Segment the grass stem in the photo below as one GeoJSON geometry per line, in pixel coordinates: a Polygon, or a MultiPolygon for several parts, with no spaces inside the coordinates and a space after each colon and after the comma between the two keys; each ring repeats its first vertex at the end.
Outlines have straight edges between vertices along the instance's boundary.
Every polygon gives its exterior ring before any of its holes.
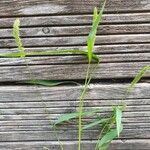
{"type": "Polygon", "coordinates": [[[100,62],[98,62],[95,67],[94,66],[92,70],[90,70],[91,65],[89,62],[88,65],[86,75],[85,82],[83,88],[83,90],[79,99],[79,111],[78,109],[79,113],[78,130],[78,150],[81,150],[81,146],[82,134],[82,130],[83,132],[82,127],[82,116],[84,103],[84,99],[86,92],[88,88],[88,86],[92,78],[92,76],[94,73],[99,63],[100,62]]]}

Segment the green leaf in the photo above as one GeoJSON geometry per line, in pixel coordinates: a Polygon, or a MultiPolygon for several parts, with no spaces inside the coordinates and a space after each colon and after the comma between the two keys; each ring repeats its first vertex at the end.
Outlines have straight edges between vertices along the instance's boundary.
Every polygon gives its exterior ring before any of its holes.
{"type": "MultiPolygon", "coordinates": [[[[102,140],[98,141],[98,148],[100,149],[107,145],[108,144],[115,138],[117,137],[118,133],[117,134],[117,129],[112,129],[104,135],[101,139],[102,140]]],[[[123,126],[121,126],[119,133],[121,133],[123,129],[123,126]]]]}
{"type": "Polygon", "coordinates": [[[54,86],[60,85],[61,84],[68,83],[79,84],[79,83],[71,81],[59,81],[45,80],[28,80],[30,81],[25,81],[22,83],[26,83],[36,85],[49,86],[49,87],[54,86]]]}
{"type": "Polygon", "coordinates": [[[110,120],[106,118],[106,119],[95,120],[95,121],[86,125],[82,128],[83,130],[91,128],[105,122],[109,121],[110,120]]]}
{"type": "Polygon", "coordinates": [[[12,58],[16,58],[21,56],[21,53],[19,52],[15,53],[17,52],[13,53],[10,53],[0,54],[0,57],[5,57],[12,58]]]}
{"type": "MultiPolygon", "coordinates": [[[[56,50],[58,51],[48,50],[50,51],[35,52],[24,52],[25,56],[37,56],[35,55],[39,56],[46,55],[52,56],[51,55],[53,56],[54,55],[58,56],[56,55],[65,55],[69,54],[68,55],[72,54],[75,55],[73,54],[78,55],[83,55],[87,56],[88,54],[89,53],[83,50],[56,50]]],[[[0,54],[0,57],[4,57],[13,58],[19,57],[21,56],[21,52],[16,52],[18,53],[14,52],[16,53],[8,53],[0,54]]],[[[92,59],[98,62],[100,61],[98,56],[94,54],[93,53],[92,59]]]]}
{"type": "MultiPolygon", "coordinates": [[[[80,113],[78,112],[72,112],[74,113],[65,114],[61,115],[55,123],[55,125],[62,124],[60,123],[66,122],[72,119],[78,118],[80,113]]],[[[99,111],[97,110],[93,110],[93,111],[84,112],[83,111],[82,116],[92,116],[97,112],[99,111]]]]}
{"type": "Polygon", "coordinates": [[[20,28],[20,22],[19,18],[17,18],[14,23],[13,26],[13,36],[15,39],[16,44],[18,47],[18,49],[20,53],[20,57],[24,57],[25,55],[25,50],[22,43],[20,36],[20,30],[19,32],[20,28]]]}
{"type": "Polygon", "coordinates": [[[118,105],[115,109],[115,113],[117,114],[115,114],[116,120],[116,125],[118,137],[119,137],[120,131],[122,127],[122,111],[120,107],[118,105]]]}
{"type": "Polygon", "coordinates": [[[95,42],[97,29],[99,24],[100,24],[102,20],[102,16],[104,9],[106,1],[105,1],[103,5],[101,10],[100,11],[98,15],[97,10],[95,7],[93,17],[93,22],[92,27],[87,39],[87,43],[88,55],[88,60],[90,64],[91,60],[92,62],[93,50],[95,42]]]}
{"type": "Polygon", "coordinates": [[[143,67],[135,77],[134,79],[129,86],[127,90],[128,93],[132,91],[136,85],[136,83],[140,82],[139,81],[144,75],[149,69],[150,71],[150,65],[143,67]]]}
{"type": "Polygon", "coordinates": [[[108,149],[111,142],[107,143],[102,145],[104,146],[102,146],[97,149],[102,150],[107,150],[108,149]]]}

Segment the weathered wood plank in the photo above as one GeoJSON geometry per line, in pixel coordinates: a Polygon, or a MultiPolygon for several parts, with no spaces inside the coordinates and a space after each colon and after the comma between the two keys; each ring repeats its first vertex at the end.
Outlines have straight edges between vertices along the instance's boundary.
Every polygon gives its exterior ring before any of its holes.
{"type": "MultiPolygon", "coordinates": [[[[24,125],[18,125],[20,124],[14,125],[6,125],[6,126],[4,125],[0,127],[0,132],[5,132],[20,131],[49,131],[50,129],[50,125],[48,125],[48,121],[46,122],[47,121],[43,121],[43,124],[40,124],[41,122],[39,121],[36,122],[36,126],[35,124],[31,125],[27,124],[28,121],[30,122],[28,123],[32,122],[29,120],[26,120],[26,124],[24,125]],[[39,122],[39,124],[37,123],[39,122]]],[[[150,124],[150,123],[146,122],[145,123],[137,122],[132,123],[128,122],[123,122],[123,125],[124,129],[134,129],[132,128],[136,129],[134,128],[138,129],[136,128],[142,129],[149,128],[150,124]]],[[[75,124],[74,126],[72,125],[70,126],[66,126],[59,128],[61,129],[65,129],[67,128],[68,130],[73,129],[77,127],[75,124]]],[[[33,124],[35,121],[36,120],[32,120],[33,124]]],[[[98,129],[96,128],[98,127],[94,128],[92,129],[98,129]]],[[[13,121],[16,122],[18,121],[13,121]]]]}
{"type": "MultiPolygon", "coordinates": [[[[25,65],[27,61],[29,65],[42,65],[47,64],[45,65],[60,64],[80,64],[87,63],[88,61],[85,56],[45,56],[41,57],[36,56],[38,57],[26,57],[26,62],[24,59],[20,58],[0,58],[0,65],[4,66],[15,65],[25,65]]],[[[102,55],[98,55],[101,59],[102,57],[101,63],[106,63],[115,62],[113,63],[120,62],[131,62],[140,61],[144,62],[145,61],[149,61],[150,59],[150,53],[131,53],[127,54],[112,54],[102,55]]]]}
{"type": "MultiPolygon", "coordinates": [[[[32,47],[26,51],[40,51],[47,50],[49,45],[52,50],[68,48],[72,47],[77,48],[72,45],[79,45],[79,47],[85,49],[86,37],[89,31],[92,18],[91,13],[94,7],[99,5],[99,0],[90,1],[80,1],[82,0],[72,1],[65,0],[59,1],[50,1],[46,0],[42,1],[36,0],[31,1],[27,0],[23,1],[6,1],[2,0],[0,3],[0,14],[1,18],[0,31],[1,38],[0,43],[0,52],[9,52],[17,50],[11,35],[11,29],[15,16],[21,16],[21,35],[23,38],[23,42],[26,47],[32,47]]],[[[20,86],[1,86],[0,93],[0,107],[1,111],[0,122],[0,146],[2,150],[20,149],[25,150],[29,149],[36,150],[42,149],[43,146],[47,146],[48,148],[58,150],[59,146],[53,130],[49,128],[49,121],[45,112],[44,107],[38,92],[41,92],[42,98],[46,104],[49,111],[51,120],[54,121],[60,114],[75,111],[78,106],[78,99],[80,94],[81,86],[62,86],[50,88],[46,87],[20,86]]],[[[150,64],[150,42],[149,25],[150,21],[149,17],[150,13],[150,2],[146,0],[140,0],[126,1],[122,2],[118,1],[108,0],[103,21],[103,25],[98,30],[98,37],[96,43],[97,45],[95,49],[95,53],[103,53],[103,63],[99,67],[95,75],[94,79],[117,78],[133,78],[141,67],[150,64]],[[113,54],[111,53],[127,53],[125,54],[113,54]],[[132,61],[146,61],[137,63],[132,61]],[[101,47],[99,44],[103,44],[101,47]]],[[[114,141],[110,149],[114,150],[125,149],[149,149],[150,145],[149,141],[150,137],[150,131],[149,127],[150,121],[150,100],[149,83],[138,84],[136,89],[128,97],[126,101],[127,107],[123,117],[124,130],[121,136],[122,140],[114,141]],[[148,140],[135,140],[140,138],[148,140]],[[134,140],[124,140],[134,138],[134,140]]],[[[42,57],[27,57],[30,67],[36,79],[53,79],[57,80],[68,79],[84,79],[87,65],[85,59],[81,56],[62,56],[58,57],[54,56],[46,56],[42,57]],[[78,62],[82,65],[77,65],[78,62]]],[[[127,84],[91,84],[85,99],[85,108],[99,108],[106,111],[105,115],[109,113],[111,105],[119,103],[124,95],[127,84]]],[[[1,68],[0,81],[18,81],[30,79],[30,72],[22,59],[18,58],[13,59],[5,58],[1,58],[0,61],[1,68]],[[7,66],[5,65],[19,65],[17,66],[7,66]]],[[[70,127],[64,127],[58,131],[58,137],[64,141],[65,149],[75,150],[77,146],[77,131],[74,124],[70,127]]],[[[96,129],[86,131],[83,135],[84,142],[83,149],[92,150],[94,142],[88,140],[95,140],[100,132],[96,129]]],[[[150,77],[150,72],[146,73],[145,77],[150,77]]]]}
{"type": "MultiPolygon", "coordinates": [[[[42,114],[38,113],[40,114],[18,114],[20,115],[16,114],[10,115],[5,114],[1,115],[1,121],[5,121],[3,123],[3,125],[7,126],[16,125],[13,123],[20,123],[18,122],[22,123],[19,125],[23,126],[30,125],[34,126],[41,125],[42,121],[46,120],[48,119],[49,121],[47,114],[42,114]],[[31,119],[32,120],[35,120],[33,121],[38,123],[37,124],[32,123],[31,119]],[[40,122],[37,122],[38,120],[40,122]],[[37,121],[35,121],[36,119],[37,121]],[[26,121],[27,120],[29,121],[26,121]]],[[[150,123],[149,121],[150,115],[150,111],[148,111],[142,110],[144,111],[133,112],[135,111],[129,112],[125,112],[123,113],[123,117],[125,120],[124,124],[125,123],[144,123],[142,122],[144,119],[148,121],[144,122],[146,125],[146,123],[150,123]]],[[[49,117],[49,118],[53,120],[59,117],[61,115],[59,114],[51,114],[49,117]]],[[[107,115],[110,113],[104,112],[99,113],[102,115],[107,115]]],[[[46,126],[48,122],[44,122],[45,124],[46,126]]],[[[44,107],[43,108],[44,110],[44,107]]],[[[3,126],[2,127],[3,129],[3,126]]]]}
{"type": "MultiPolygon", "coordinates": [[[[24,15],[32,15],[37,14],[35,15],[42,14],[61,14],[68,13],[66,14],[79,13],[87,13],[92,12],[93,8],[97,6],[98,8],[100,4],[102,4],[103,3],[98,0],[87,1],[75,0],[77,1],[69,0],[63,0],[59,1],[53,0],[52,1],[44,0],[42,2],[38,0],[31,0],[33,1],[26,0],[22,2],[21,0],[14,1],[10,1],[2,0],[0,3],[0,12],[1,16],[5,16],[24,15]]],[[[108,0],[107,3],[106,7],[106,11],[109,12],[116,11],[114,12],[127,11],[135,11],[139,10],[143,11],[146,10],[150,10],[150,2],[147,0],[131,0],[133,1],[127,0],[122,2],[118,1],[108,0]]]]}
{"type": "MultiPolygon", "coordinates": [[[[42,141],[46,140],[45,141],[49,140],[56,141],[57,139],[55,136],[55,131],[18,131],[13,131],[11,132],[0,132],[0,136],[1,142],[8,141],[28,141],[42,141]]],[[[120,138],[125,139],[130,138],[134,139],[145,138],[150,138],[150,130],[148,129],[124,129],[122,134],[120,138]]],[[[58,138],[61,140],[77,140],[77,134],[78,134],[77,130],[71,130],[65,129],[67,130],[61,130],[57,131],[58,135],[58,138]]],[[[96,140],[98,137],[100,131],[96,130],[88,130],[83,133],[83,140],[96,140]]]]}
{"type": "MultiPolygon", "coordinates": [[[[54,123],[59,116],[60,118],[60,115],[64,114],[67,112],[55,113],[55,112],[50,114],[46,113],[43,111],[44,112],[31,113],[9,114],[5,114],[1,115],[1,125],[4,126],[28,126],[28,125],[32,126],[45,125],[43,124],[47,125],[51,122],[48,121],[53,121],[50,123],[54,123]]],[[[149,118],[150,120],[150,111],[142,110],[144,111],[124,111],[123,116],[123,122],[127,124],[130,123],[134,124],[139,123],[150,123],[149,118]]],[[[101,111],[98,113],[97,111],[97,114],[105,117],[107,116],[108,117],[112,111],[111,111],[105,110],[107,111],[101,111]]],[[[84,118],[84,121],[92,121],[90,120],[97,118],[95,117],[90,117],[88,118],[84,118]]],[[[76,124],[75,123],[74,121],[72,125],[76,124]]],[[[43,106],[43,110],[45,109],[43,106]]],[[[71,108],[70,111],[71,113],[71,108]]]]}
{"type": "MultiPolygon", "coordinates": [[[[7,128],[11,127],[12,128],[14,127],[18,129],[22,127],[23,128],[27,130],[28,130],[27,127],[29,126],[36,127],[40,127],[47,126],[52,127],[57,119],[59,117],[63,114],[62,113],[60,114],[49,114],[49,116],[46,114],[21,114],[17,116],[31,116],[30,118],[28,117],[21,119],[16,118],[12,118],[2,119],[0,123],[1,127],[1,129],[6,129],[5,132],[7,132],[7,128]],[[34,117],[35,115],[43,117],[39,118],[34,117]]],[[[149,118],[150,120],[150,116],[136,116],[135,113],[139,115],[139,112],[124,112],[123,115],[122,121],[126,128],[127,129],[133,128],[133,126],[137,126],[136,125],[142,128],[144,128],[144,124],[146,128],[148,128],[150,123],[149,118]],[[131,113],[131,117],[130,115],[131,113]]],[[[62,125],[61,128],[62,129],[76,129],[77,122],[75,121],[72,122],[72,123],[68,125],[68,123],[64,123],[63,127],[62,125]]],[[[92,117],[88,118],[82,118],[83,124],[87,124],[87,122],[93,122],[91,121],[97,118],[95,117],[92,117]]],[[[101,114],[97,113],[103,117],[110,117],[110,112],[109,114],[107,110],[106,112],[100,113],[101,114]]],[[[96,128],[98,127],[94,128],[92,129],[98,129],[96,128]]],[[[12,117],[14,116],[16,115],[12,115],[12,117]]],[[[11,115],[6,115],[9,116],[11,115]]]]}
{"type": "MultiPolygon", "coordinates": [[[[41,141],[33,142],[35,141],[31,141],[27,142],[2,142],[0,143],[0,147],[4,150],[18,150],[18,148],[22,150],[30,150],[28,149],[36,150],[40,150],[44,147],[46,147],[50,149],[50,150],[54,149],[56,150],[60,150],[60,143],[56,141],[41,141]]],[[[111,145],[109,150],[123,150],[127,149],[129,150],[133,150],[133,148],[137,150],[141,150],[144,146],[144,150],[149,150],[150,144],[149,139],[128,139],[124,140],[114,140],[111,145]]],[[[77,141],[64,141],[60,142],[62,143],[65,150],[75,150],[77,147],[77,141]]],[[[96,141],[93,140],[92,142],[91,140],[89,141],[87,140],[82,142],[82,148],[86,150],[94,150],[95,145],[96,141]]]]}
{"type": "MultiPolygon", "coordinates": [[[[11,109],[30,108],[43,108],[44,106],[43,102],[37,102],[35,101],[31,102],[27,102],[23,101],[23,103],[20,99],[20,102],[10,102],[4,103],[6,102],[0,102],[0,109],[11,109]]],[[[94,99],[92,100],[84,100],[84,106],[89,107],[104,107],[108,106],[117,105],[117,104],[122,102],[122,100],[117,99],[113,100],[104,100],[100,99],[96,100],[94,99]]],[[[69,100],[63,101],[62,100],[60,104],[60,101],[54,101],[50,100],[45,102],[46,107],[51,108],[56,107],[54,108],[66,107],[70,107],[70,104],[73,107],[77,107],[79,103],[79,101],[77,100],[73,100],[67,101],[69,100]]],[[[144,107],[145,105],[148,106],[150,105],[150,100],[148,99],[128,99],[123,101],[127,104],[127,106],[132,107],[132,106],[139,107],[139,106],[144,107]]]]}
{"type": "MultiPolygon", "coordinates": [[[[59,80],[80,79],[84,79],[85,77],[87,66],[87,64],[82,64],[80,65],[74,64],[70,65],[39,65],[27,67],[28,66],[15,66],[1,67],[0,77],[0,81],[12,81],[27,80],[31,80],[31,76],[30,74],[32,71],[32,77],[33,75],[35,79],[42,79],[59,80]]],[[[127,78],[134,77],[141,68],[145,66],[150,64],[149,62],[144,62],[136,63],[138,62],[133,62],[131,63],[104,63],[100,64],[95,72],[94,77],[92,77],[96,79],[121,78],[127,78]]],[[[148,71],[145,75],[145,77],[150,77],[150,71],[148,71]]]]}
{"type": "MultiPolygon", "coordinates": [[[[77,100],[79,97],[82,86],[65,86],[49,87],[45,87],[39,86],[41,87],[27,86],[0,86],[0,98],[1,96],[0,103],[5,102],[3,103],[10,102],[34,102],[32,101],[40,102],[41,100],[39,97],[38,92],[40,92],[42,96],[44,102],[53,101],[58,101],[56,100],[62,101],[66,101],[66,97],[67,97],[67,101],[72,100],[77,100]]],[[[122,99],[129,84],[90,84],[85,99],[88,100],[94,100],[98,99],[103,100],[118,100],[122,99]]],[[[150,86],[150,83],[139,83],[131,94],[128,95],[127,99],[148,99],[150,98],[150,94],[149,90],[150,86]]]]}
{"type": "MultiPolygon", "coordinates": [[[[135,53],[144,52],[150,52],[150,44],[146,43],[142,44],[136,43],[138,44],[121,44],[105,45],[95,45],[94,50],[95,53],[103,54],[112,53],[110,54],[115,53],[128,53],[132,52],[133,53],[137,52],[135,53]]],[[[29,52],[35,52],[52,50],[56,51],[54,50],[62,50],[67,49],[65,50],[70,49],[68,50],[77,49],[85,50],[88,48],[85,46],[69,46],[65,47],[61,46],[57,46],[55,47],[41,47],[43,48],[37,47],[39,48],[34,47],[26,48],[26,51],[29,52]]],[[[1,49],[0,47],[0,52],[3,53],[19,52],[17,48],[5,48],[1,49]]]]}
{"type": "MultiPolygon", "coordinates": [[[[81,87],[76,86],[72,87],[68,86],[68,87],[61,86],[63,87],[46,88],[42,88],[42,87],[37,90],[37,89],[31,86],[27,87],[17,86],[14,90],[13,86],[8,86],[4,87],[1,87],[1,89],[0,93],[2,98],[1,99],[1,104],[0,102],[1,110],[1,114],[5,116],[3,117],[2,115],[2,119],[6,120],[11,118],[9,114],[16,115],[30,114],[31,117],[25,119],[41,119],[39,118],[34,117],[35,114],[45,113],[44,104],[42,103],[40,98],[39,99],[39,94],[35,93],[41,91],[42,97],[45,102],[47,109],[50,113],[51,115],[53,114],[66,113],[74,111],[76,111],[78,102],[74,99],[78,99],[81,87]],[[57,101],[58,100],[62,102],[59,105],[57,101]],[[63,101],[67,98],[67,101],[63,101]],[[68,100],[72,99],[72,101],[68,100]]],[[[103,111],[101,110],[109,111],[112,104],[117,104],[122,101],[120,100],[123,96],[125,92],[127,85],[115,84],[112,84],[108,85],[91,85],[87,94],[87,96],[85,102],[86,109],[93,108],[102,108],[99,110],[103,111]],[[100,100],[95,100],[97,99],[102,99],[100,100]]],[[[149,90],[149,83],[144,83],[142,84],[138,84],[136,89],[131,93],[126,101],[125,101],[128,106],[127,107],[126,112],[127,110],[125,117],[134,116],[136,111],[136,116],[142,116],[140,115],[141,113],[143,118],[144,115],[149,116],[149,99],[150,95],[149,90]],[[142,110],[147,111],[145,115],[141,112],[144,111],[142,110]],[[148,99],[141,99],[139,98],[144,98],[144,97],[148,99]],[[129,110],[131,114],[128,114],[129,110]],[[136,99],[131,99],[134,98],[136,99]]],[[[20,119],[23,117],[19,116],[17,117],[21,117],[20,119]]]]}
{"type": "MultiPolygon", "coordinates": [[[[58,115],[54,114],[56,115],[50,114],[50,117],[52,118],[48,118],[47,115],[43,114],[43,119],[32,119],[18,120],[14,119],[13,121],[13,119],[7,120],[9,119],[5,120],[2,120],[0,123],[1,127],[6,129],[8,127],[14,127],[19,129],[21,127],[25,126],[27,130],[28,125],[29,126],[35,127],[37,126],[44,127],[42,126],[47,126],[51,127],[59,116],[63,114],[62,113],[60,114],[56,114],[58,115]]],[[[124,112],[123,123],[124,124],[126,125],[126,128],[133,128],[132,125],[134,126],[135,125],[140,125],[144,122],[145,125],[148,125],[150,123],[149,118],[150,120],[150,116],[148,117],[135,117],[134,114],[131,118],[129,115],[129,113],[128,111],[128,116],[126,116],[126,112],[124,112]]],[[[77,127],[77,123],[73,122],[73,123],[69,125],[64,124],[64,126],[59,127],[62,129],[73,129],[77,127]]],[[[91,119],[91,117],[90,119],[85,119],[82,121],[89,121],[90,123],[91,119]]],[[[132,112],[130,112],[130,113],[132,116],[132,112]]],[[[4,131],[7,132],[7,130],[4,131]]],[[[29,113],[28,115],[30,115],[29,113]]],[[[93,117],[92,119],[94,119],[93,117]]],[[[106,117],[106,114],[105,115],[106,117]]],[[[85,122],[84,123],[85,125],[85,122]]]]}
{"type": "MultiPolygon", "coordinates": [[[[24,46],[37,46],[35,47],[42,46],[58,46],[65,45],[63,46],[72,45],[86,45],[86,42],[87,36],[72,36],[68,37],[69,36],[65,37],[50,37],[32,38],[24,38],[22,39],[24,46]]],[[[105,35],[97,36],[95,44],[110,44],[133,43],[139,43],[144,42],[149,43],[150,41],[150,34],[129,34],[131,35],[126,34],[124,35],[108,35],[110,36],[105,35]]],[[[0,47],[15,47],[16,45],[14,39],[0,39],[0,47]]]]}
{"type": "MultiPolygon", "coordinates": [[[[38,27],[26,28],[22,28],[20,32],[22,38],[23,37],[27,37],[46,36],[53,36],[78,35],[88,35],[89,32],[91,28],[91,26],[63,26],[61,27],[38,27]]],[[[125,34],[130,33],[128,34],[135,33],[149,33],[150,25],[150,24],[125,24],[127,25],[122,24],[120,25],[103,25],[98,28],[97,33],[98,34],[118,34],[125,34]]],[[[6,37],[12,37],[12,29],[0,29],[0,32],[1,38],[6,37]]]]}
{"type": "MultiPolygon", "coordinates": [[[[80,26],[78,25],[91,25],[92,21],[92,15],[65,15],[61,16],[41,16],[24,17],[20,17],[21,25],[21,27],[27,27],[34,26],[47,27],[51,26],[51,27],[55,26],[74,25],[80,26]]],[[[114,14],[104,14],[102,24],[114,24],[114,23],[118,24],[134,23],[132,24],[139,23],[149,23],[150,21],[150,16],[149,18],[150,13],[129,13],[121,14],[118,13],[114,14]]],[[[8,27],[12,27],[15,20],[15,18],[11,18],[0,18],[0,23],[1,21],[0,27],[4,27],[2,28],[8,27]]]]}
{"type": "MultiPolygon", "coordinates": [[[[38,114],[45,113],[45,109],[43,108],[16,108],[18,109],[12,108],[8,108],[10,109],[1,109],[1,115],[6,114],[10,115],[16,114],[20,115],[18,114],[38,114]]],[[[78,107],[76,106],[71,107],[71,105],[70,103],[70,107],[65,107],[51,108],[47,108],[47,112],[50,114],[63,113],[61,114],[72,112],[76,112],[78,109],[78,107]]],[[[144,111],[148,111],[150,110],[150,106],[148,105],[144,105],[139,106],[128,106],[126,109],[126,111],[130,112],[131,111],[137,111],[135,112],[146,110],[144,111]]],[[[112,106],[94,106],[90,107],[85,107],[84,109],[87,111],[95,109],[98,109],[103,112],[103,111],[107,111],[111,112],[112,108],[112,106]]]]}

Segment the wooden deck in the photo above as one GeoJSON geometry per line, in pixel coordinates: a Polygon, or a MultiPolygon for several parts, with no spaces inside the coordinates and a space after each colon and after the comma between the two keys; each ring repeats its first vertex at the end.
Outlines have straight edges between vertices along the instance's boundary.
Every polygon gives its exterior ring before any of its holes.
{"type": "MultiPolygon", "coordinates": [[[[150,0],[108,0],[103,18],[102,26],[98,30],[95,49],[94,50],[96,54],[101,55],[103,59],[96,72],[93,81],[90,85],[85,101],[85,108],[87,109],[95,107],[108,112],[111,110],[111,106],[120,102],[128,85],[133,78],[142,67],[150,64],[150,0]]],[[[0,150],[41,150],[44,146],[52,150],[60,150],[59,143],[56,138],[54,132],[49,126],[49,122],[41,99],[37,93],[41,93],[42,98],[46,105],[49,112],[50,119],[55,120],[60,114],[75,111],[78,107],[78,99],[80,94],[81,86],[73,85],[63,85],[55,87],[37,87],[24,84],[15,84],[16,81],[30,80],[30,73],[26,66],[25,61],[21,58],[0,58],[0,117],[0,150]]],[[[19,16],[21,23],[21,35],[24,46],[28,52],[39,51],[69,49],[86,49],[86,38],[90,29],[92,17],[92,11],[95,6],[99,7],[99,0],[13,0],[0,0],[0,53],[13,52],[17,51],[14,39],[12,37],[12,26],[15,19],[19,16]]],[[[124,128],[120,138],[113,141],[109,150],[150,150],[150,70],[139,84],[138,82],[136,89],[129,95],[125,101],[127,105],[123,118],[124,128]]],[[[64,80],[76,80],[82,83],[86,73],[87,61],[84,56],[76,55],[69,55],[65,56],[48,56],[26,57],[30,68],[35,79],[64,80]]],[[[64,150],[77,150],[77,129],[75,125],[72,125],[69,130],[69,126],[60,128],[58,132],[58,136],[64,145],[64,150]]],[[[85,131],[83,138],[82,150],[92,150],[98,135],[98,129],[85,131]]]]}

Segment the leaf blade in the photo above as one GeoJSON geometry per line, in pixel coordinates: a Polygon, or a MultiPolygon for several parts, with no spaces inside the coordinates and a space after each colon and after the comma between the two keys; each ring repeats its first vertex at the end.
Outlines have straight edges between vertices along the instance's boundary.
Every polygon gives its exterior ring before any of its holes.
{"type": "Polygon", "coordinates": [[[133,80],[127,89],[127,93],[131,92],[134,88],[136,84],[137,83],[138,83],[140,79],[144,76],[147,71],[150,70],[150,65],[146,65],[148,66],[143,67],[138,73],[133,80]]]}
{"type": "Polygon", "coordinates": [[[116,115],[115,113],[116,125],[117,132],[118,138],[120,134],[120,130],[122,126],[122,111],[120,107],[118,105],[115,109],[115,111],[116,115]]]}
{"type": "Polygon", "coordinates": [[[92,28],[91,29],[87,39],[87,44],[88,54],[88,58],[89,64],[92,60],[93,50],[96,38],[96,34],[98,26],[101,22],[102,20],[102,15],[105,7],[106,1],[107,0],[105,0],[101,9],[98,15],[97,10],[97,8],[94,9],[93,18],[92,28]]]}
{"type": "MultiPolygon", "coordinates": [[[[109,146],[106,144],[109,144],[113,139],[117,137],[118,133],[117,135],[117,129],[112,129],[104,135],[98,143],[98,145],[99,149],[100,149],[106,145],[109,146]]],[[[120,131],[121,133],[123,129],[123,126],[121,126],[120,131]]]]}
{"type": "MultiPolygon", "coordinates": [[[[72,112],[74,113],[65,114],[61,115],[55,123],[55,125],[57,125],[70,120],[70,119],[74,119],[79,117],[79,112],[72,112]]],[[[98,110],[94,110],[92,111],[84,112],[83,111],[82,116],[91,116],[95,114],[97,111],[98,113],[98,110]]]]}
{"type": "Polygon", "coordinates": [[[86,125],[82,128],[83,130],[91,128],[97,125],[105,122],[109,120],[110,119],[105,119],[107,118],[103,119],[97,120],[93,122],[86,125]]]}

